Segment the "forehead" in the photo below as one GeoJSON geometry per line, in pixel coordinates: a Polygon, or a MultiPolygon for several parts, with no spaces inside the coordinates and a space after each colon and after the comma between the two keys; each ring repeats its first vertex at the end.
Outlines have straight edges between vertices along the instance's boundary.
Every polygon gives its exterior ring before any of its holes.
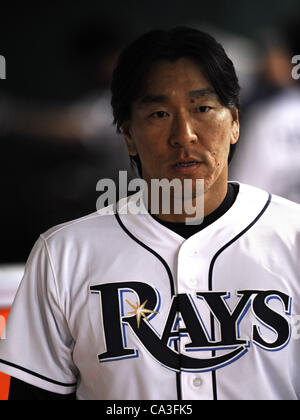
{"type": "Polygon", "coordinates": [[[177,88],[182,88],[186,87],[191,88],[212,88],[209,82],[203,73],[199,64],[188,58],[181,58],[175,61],[159,60],[152,64],[144,80],[143,91],[151,92],[157,90],[165,90],[176,87],[177,88]]]}
{"type": "Polygon", "coordinates": [[[188,95],[190,98],[195,99],[198,97],[207,95],[216,96],[213,88],[203,73],[199,64],[188,58],[181,58],[175,61],[159,60],[153,63],[145,77],[138,101],[146,102],[157,96],[162,96],[164,95],[169,97],[178,94],[188,95]]]}

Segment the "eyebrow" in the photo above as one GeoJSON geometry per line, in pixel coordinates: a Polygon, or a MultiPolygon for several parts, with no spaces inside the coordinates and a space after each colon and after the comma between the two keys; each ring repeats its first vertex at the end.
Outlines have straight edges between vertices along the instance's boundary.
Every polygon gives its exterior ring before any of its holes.
{"type": "Polygon", "coordinates": [[[211,88],[205,88],[197,90],[196,90],[189,92],[189,97],[196,99],[200,97],[207,96],[216,95],[216,92],[211,88]]]}
{"type": "Polygon", "coordinates": [[[167,95],[159,94],[146,94],[146,95],[142,97],[140,101],[139,101],[141,105],[144,104],[159,103],[166,102],[168,101],[168,97],[167,95]]]}
{"type": "MultiPolygon", "coordinates": [[[[166,95],[162,94],[146,94],[141,98],[139,102],[141,106],[153,103],[167,103],[169,99],[170,98],[166,95]]],[[[216,92],[211,88],[202,88],[204,89],[200,89],[194,90],[189,92],[188,95],[191,99],[196,99],[201,97],[208,96],[216,95],[216,92]]]]}

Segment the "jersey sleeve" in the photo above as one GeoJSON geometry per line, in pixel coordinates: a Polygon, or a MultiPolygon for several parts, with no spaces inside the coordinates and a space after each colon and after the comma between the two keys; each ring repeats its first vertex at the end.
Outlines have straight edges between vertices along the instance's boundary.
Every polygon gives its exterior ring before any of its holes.
{"type": "Polygon", "coordinates": [[[67,394],[76,392],[77,369],[72,360],[72,352],[74,345],[74,341],[69,330],[58,295],[57,283],[45,240],[40,236],[33,249],[26,264],[24,275],[18,290],[7,321],[4,337],[0,341],[0,371],[35,386],[56,393],[67,394]]]}

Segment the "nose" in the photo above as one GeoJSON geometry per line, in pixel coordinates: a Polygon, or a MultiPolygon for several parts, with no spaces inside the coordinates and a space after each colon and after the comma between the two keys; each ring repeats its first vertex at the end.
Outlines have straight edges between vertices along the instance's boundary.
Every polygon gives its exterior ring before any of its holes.
{"type": "Polygon", "coordinates": [[[198,137],[196,133],[190,116],[185,113],[178,113],[174,118],[172,126],[172,129],[170,137],[170,144],[174,147],[183,147],[191,143],[195,143],[198,141],[198,137]]]}

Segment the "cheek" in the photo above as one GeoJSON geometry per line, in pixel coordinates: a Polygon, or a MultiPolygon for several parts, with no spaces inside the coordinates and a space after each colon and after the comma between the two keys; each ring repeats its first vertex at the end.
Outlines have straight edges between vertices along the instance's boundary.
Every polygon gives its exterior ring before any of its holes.
{"type": "Polygon", "coordinates": [[[147,138],[143,137],[143,139],[138,143],[137,147],[137,151],[141,159],[146,161],[151,160],[152,164],[156,162],[158,163],[160,155],[161,156],[165,156],[166,152],[162,148],[160,143],[155,141],[151,136],[151,138],[147,138]]]}
{"type": "Polygon", "coordinates": [[[221,120],[215,122],[208,127],[207,132],[209,134],[206,138],[206,146],[209,152],[214,152],[218,156],[222,156],[227,154],[229,150],[231,137],[231,125],[226,121],[221,120]]]}
{"type": "Polygon", "coordinates": [[[166,142],[164,140],[164,136],[161,130],[156,130],[148,128],[148,129],[144,127],[142,130],[136,129],[132,132],[136,149],[141,159],[145,158],[149,158],[150,156],[154,156],[159,157],[160,155],[164,155],[168,152],[165,149],[166,142]]]}
{"type": "Polygon", "coordinates": [[[207,158],[209,163],[209,167],[208,171],[212,174],[221,173],[227,164],[230,146],[230,132],[229,128],[227,124],[225,125],[220,122],[219,124],[215,124],[211,127],[209,131],[210,135],[206,137],[205,142],[205,146],[207,158]]]}

